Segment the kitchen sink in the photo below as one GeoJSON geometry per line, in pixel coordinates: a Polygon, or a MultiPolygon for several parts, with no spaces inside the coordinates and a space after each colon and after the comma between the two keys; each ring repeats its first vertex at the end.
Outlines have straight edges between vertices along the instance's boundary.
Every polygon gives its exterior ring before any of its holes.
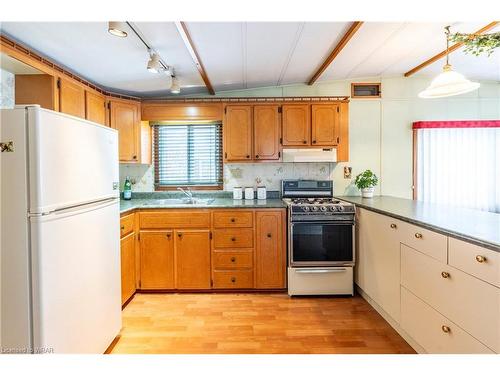
{"type": "Polygon", "coordinates": [[[193,199],[184,198],[180,199],[176,198],[167,198],[165,199],[156,199],[149,202],[146,202],[145,205],[207,205],[213,202],[214,200],[213,198],[211,199],[191,198],[193,199]]]}

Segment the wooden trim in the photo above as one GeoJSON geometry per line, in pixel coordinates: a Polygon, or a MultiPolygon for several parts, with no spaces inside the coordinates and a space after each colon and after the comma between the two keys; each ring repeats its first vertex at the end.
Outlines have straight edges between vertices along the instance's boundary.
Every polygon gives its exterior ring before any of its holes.
{"type": "Polygon", "coordinates": [[[161,105],[184,104],[207,103],[215,103],[232,104],[236,103],[255,104],[277,103],[286,104],[291,104],[333,102],[349,102],[350,96],[313,96],[309,97],[228,97],[206,98],[187,98],[181,99],[177,98],[171,99],[145,99],[141,102],[146,105],[155,104],[161,105]]]}
{"type": "MultiPolygon", "coordinates": [[[[459,42],[449,47],[448,52],[445,50],[432,57],[410,70],[404,73],[404,77],[408,77],[414,74],[422,69],[427,66],[446,56],[447,53],[451,53],[456,50],[462,47],[464,44],[463,42],[459,42]]],[[[500,21],[494,21],[473,33],[475,35],[480,35],[490,30],[498,25],[500,21]]]]}
{"type": "Polygon", "coordinates": [[[355,82],[351,83],[351,98],[362,99],[382,98],[381,97],[381,83],[379,82],[355,82]],[[371,86],[378,86],[378,95],[362,96],[356,96],[355,93],[355,87],[358,86],[364,86],[362,85],[371,86]]]}
{"type": "Polygon", "coordinates": [[[183,41],[195,64],[202,79],[203,80],[208,91],[211,95],[215,95],[214,89],[210,81],[204,66],[194,44],[194,43],[189,33],[186,23],[182,21],[176,21],[175,24],[183,41]]]}
{"type": "Polygon", "coordinates": [[[412,146],[412,151],[413,149],[412,156],[413,160],[412,161],[412,180],[413,200],[417,200],[417,176],[418,178],[417,171],[417,159],[418,145],[417,130],[415,129],[411,132],[413,133],[412,146]]]}
{"type": "Polygon", "coordinates": [[[321,75],[328,67],[341,51],[342,51],[349,41],[355,34],[362,25],[364,23],[361,21],[354,21],[348,30],[343,36],[339,42],[330,54],[321,65],[317,71],[313,75],[310,79],[307,84],[310,85],[314,84],[321,75]]]}

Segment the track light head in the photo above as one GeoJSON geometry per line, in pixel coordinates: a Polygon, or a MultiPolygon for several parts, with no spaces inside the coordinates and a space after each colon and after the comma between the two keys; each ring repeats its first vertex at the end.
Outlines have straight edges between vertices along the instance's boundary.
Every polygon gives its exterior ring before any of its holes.
{"type": "Polygon", "coordinates": [[[171,84],[170,91],[172,94],[180,94],[181,90],[177,77],[174,75],[172,75],[172,80],[171,84]]]}
{"type": "Polygon", "coordinates": [[[147,70],[152,73],[157,73],[161,71],[160,57],[159,56],[157,53],[151,53],[150,58],[147,64],[147,70]]]}
{"type": "Polygon", "coordinates": [[[127,26],[125,22],[119,21],[109,21],[108,24],[108,32],[113,35],[119,37],[127,37],[126,26],[127,26]]]}

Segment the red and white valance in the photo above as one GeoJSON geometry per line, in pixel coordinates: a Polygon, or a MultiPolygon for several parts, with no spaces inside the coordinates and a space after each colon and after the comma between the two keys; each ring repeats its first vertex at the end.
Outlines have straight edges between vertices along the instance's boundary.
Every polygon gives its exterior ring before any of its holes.
{"type": "Polygon", "coordinates": [[[413,129],[420,129],[443,128],[500,128],[500,120],[458,120],[453,121],[421,121],[413,122],[413,129]]]}

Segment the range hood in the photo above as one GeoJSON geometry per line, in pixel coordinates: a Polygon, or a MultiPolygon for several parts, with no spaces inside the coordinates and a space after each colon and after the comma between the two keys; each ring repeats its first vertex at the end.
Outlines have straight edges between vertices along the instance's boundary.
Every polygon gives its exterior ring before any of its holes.
{"type": "Polygon", "coordinates": [[[328,148],[324,149],[316,148],[312,148],[308,149],[304,148],[296,149],[286,148],[282,150],[283,154],[283,162],[292,162],[296,163],[307,162],[337,162],[337,153],[335,148],[328,148]]]}

